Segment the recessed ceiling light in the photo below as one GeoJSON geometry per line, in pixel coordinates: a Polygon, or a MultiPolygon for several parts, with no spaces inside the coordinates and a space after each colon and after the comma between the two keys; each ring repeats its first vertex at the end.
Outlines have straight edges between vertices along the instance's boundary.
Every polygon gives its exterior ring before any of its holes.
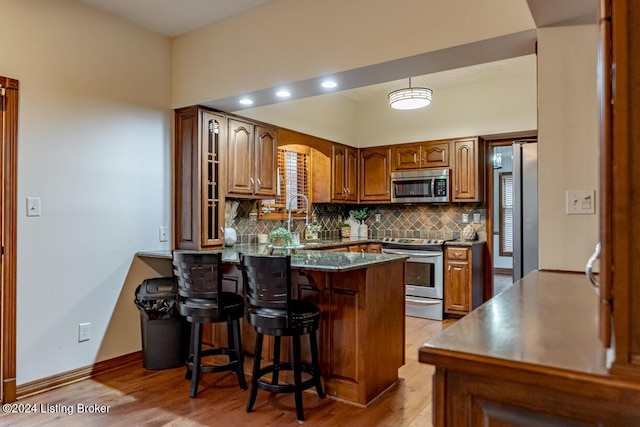
{"type": "Polygon", "coordinates": [[[337,87],[337,83],[334,81],[329,80],[322,82],[321,86],[324,88],[333,88],[337,87]]]}
{"type": "Polygon", "coordinates": [[[253,103],[253,101],[252,100],[247,98],[242,98],[244,99],[240,99],[239,103],[243,105],[252,105],[253,103]]]}
{"type": "Polygon", "coordinates": [[[285,90],[280,90],[275,94],[279,97],[287,97],[291,96],[291,93],[289,91],[285,90]]]}

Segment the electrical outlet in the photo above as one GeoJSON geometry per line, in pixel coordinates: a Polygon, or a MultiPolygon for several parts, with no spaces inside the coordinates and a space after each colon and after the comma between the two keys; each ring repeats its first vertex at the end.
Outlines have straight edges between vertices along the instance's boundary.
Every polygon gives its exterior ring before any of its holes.
{"type": "Polygon", "coordinates": [[[167,242],[169,237],[168,236],[168,227],[166,226],[160,226],[159,229],[159,241],[162,242],[167,242]]]}
{"type": "Polygon", "coordinates": [[[480,214],[473,214],[473,222],[476,223],[480,223],[480,214]]]}
{"type": "Polygon", "coordinates": [[[380,213],[376,213],[375,216],[375,222],[380,222],[381,218],[381,214],[380,213]]]}
{"type": "Polygon", "coordinates": [[[88,323],[82,323],[78,325],[78,342],[82,342],[87,341],[91,339],[91,323],[87,322],[88,323]]]}
{"type": "Polygon", "coordinates": [[[462,214],[462,223],[466,223],[465,224],[469,222],[469,215],[467,214],[462,214]]]}

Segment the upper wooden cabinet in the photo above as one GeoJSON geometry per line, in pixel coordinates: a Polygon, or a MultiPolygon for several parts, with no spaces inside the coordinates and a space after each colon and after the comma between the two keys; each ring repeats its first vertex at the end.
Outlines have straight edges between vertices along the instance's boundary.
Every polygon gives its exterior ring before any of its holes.
{"type": "Polygon", "coordinates": [[[227,195],[235,197],[258,198],[272,197],[276,195],[277,147],[277,132],[276,128],[258,124],[248,121],[233,118],[228,120],[228,182],[227,195]]]}
{"type": "Polygon", "coordinates": [[[358,198],[357,177],[358,153],[358,149],[339,144],[333,144],[331,163],[332,179],[331,196],[332,202],[357,202],[358,198]]]}
{"type": "Polygon", "coordinates": [[[360,180],[359,184],[360,190],[360,195],[359,200],[365,202],[390,202],[390,169],[391,149],[388,147],[372,147],[360,149],[360,165],[359,174],[360,180]]]}
{"type": "Polygon", "coordinates": [[[224,223],[224,190],[220,184],[224,182],[223,178],[224,174],[223,165],[220,160],[224,158],[226,142],[226,117],[199,107],[190,107],[175,110],[175,145],[173,169],[174,183],[174,229],[175,249],[206,249],[223,246],[223,238],[221,230],[224,223]]]}
{"type": "Polygon", "coordinates": [[[452,174],[452,202],[482,202],[484,199],[484,151],[483,140],[480,138],[469,138],[467,139],[455,140],[451,141],[451,152],[452,174]]]}
{"type": "Polygon", "coordinates": [[[393,147],[393,170],[396,171],[417,169],[426,168],[445,168],[449,166],[449,157],[450,145],[449,141],[433,141],[414,144],[404,144],[393,147]]]}

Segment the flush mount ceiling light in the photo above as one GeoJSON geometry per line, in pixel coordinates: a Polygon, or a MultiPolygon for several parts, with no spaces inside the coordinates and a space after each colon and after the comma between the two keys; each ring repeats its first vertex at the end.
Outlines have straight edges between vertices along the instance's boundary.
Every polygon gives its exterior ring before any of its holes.
{"type": "Polygon", "coordinates": [[[251,105],[253,104],[253,100],[246,98],[244,98],[239,100],[239,103],[243,105],[251,105]]]}
{"type": "Polygon", "coordinates": [[[337,87],[337,83],[335,81],[329,80],[327,80],[323,82],[322,81],[321,85],[323,88],[327,88],[328,89],[337,87]]]}
{"type": "Polygon", "coordinates": [[[276,92],[276,96],[283,98],[290,97],[291,95],[292,94],[288,91],[284,89],[283,89],[276,92]]]}
{"type": "Polygon", "coordinates": [[[428,88],[418,87],[411,88],[411,78],[409,78],[409,87],[394,91],[388,94],[388,97],[391,108],[402,110],[415,109],[425,107],[431,103],[432,95],[432,90],[428,88]]]}

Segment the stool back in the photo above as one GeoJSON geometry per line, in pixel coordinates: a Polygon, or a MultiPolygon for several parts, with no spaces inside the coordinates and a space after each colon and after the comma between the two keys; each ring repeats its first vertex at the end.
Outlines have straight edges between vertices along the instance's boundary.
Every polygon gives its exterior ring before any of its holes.
{"type": "Polygon", "coordinates": [[[178,294],[183,297],[189,298],[217,300],[222,293],[222,254],[218,252],[182,251],[177,250],[173,252],[173,260],[174,274],[178,281],[178,294]]]}
{"type": "MultiPolygon", "coordinates": [[[[269,310],[277,310],[286,312],[286,327],[291,327],[291,256],[251,255],[246,255],[239,253],[242,270],[247,308],[250,312],[256,313],[263,312],[268,313],[269,310]]],[[[250,315],[250,319],[256,318],[250,315]]]]}

